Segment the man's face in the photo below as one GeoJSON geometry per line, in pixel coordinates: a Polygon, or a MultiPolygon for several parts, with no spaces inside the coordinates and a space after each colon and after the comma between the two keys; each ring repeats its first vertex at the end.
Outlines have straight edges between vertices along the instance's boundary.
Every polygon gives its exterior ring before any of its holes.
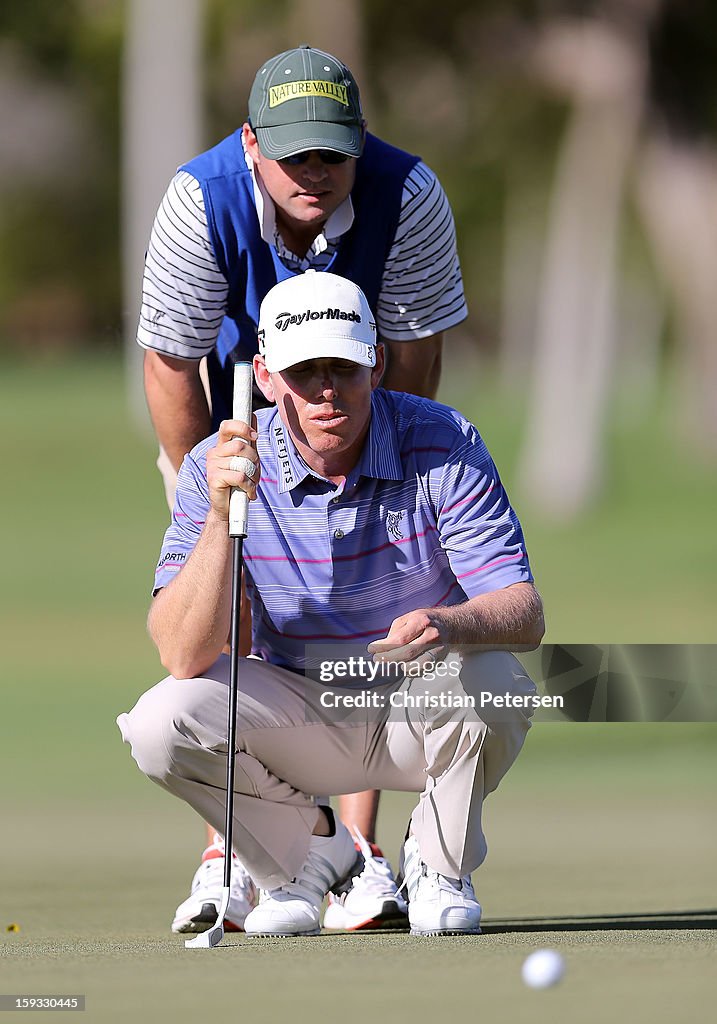
{"type": "Polygon", "coordinates": [[[345,475],[358,460],[369,425],[371,410],[371,392],[379,384],[383,371],[383,347],[379,344],[375,368],[365,367],[344,359],[328,358],[315,359],[296,364],[278,373],[269,374],[261,357],[256,355],[254,362],[258,384],[267,398],[276,402],[282,419],[308,465],[328,476],[345,475]]]}
{"type": "Polygon", "coordinates": [[[293,227],[320,227],[348,196],[354,184],[356,171],[356,160],[352,158],[338,164],[329,164],[322,161],[317,150],[310,151],[310,156],[303,164],[289,165],[262,156],[255,135],[246,123],[243,129],[246,148],[263,183],[277,210],[277,219],[280,224],[283,218],[293,227]]]}

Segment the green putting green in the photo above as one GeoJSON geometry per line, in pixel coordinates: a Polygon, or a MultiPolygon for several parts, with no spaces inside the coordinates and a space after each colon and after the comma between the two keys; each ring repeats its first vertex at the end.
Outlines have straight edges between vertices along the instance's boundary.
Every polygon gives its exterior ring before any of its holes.
{"type": "MultiPolygon", "coordinates": [[[[307,1022],[330,1014],[343,1022],[528,1021],[688,1021],[706,1018],[715,999],[717,807],[717,725],[536,724],[515,767],[485,808],[490,855],[474,879],[486,915],[484,936],[422,940],[398,933],[324,935],[310,939],[262,940],[230,935],[216,951],[188,951],[167,926],[193,874],[204,833],[190,811],[142,779],[113,721],[162,671],[143,629],[154,562],[166,516],[149,437],[139,437],[126,423],[121,367],[115,358],[87,362],[5,367],[0,385],[0,440],[7,490],[0,510],[5,544],[1,593],[3,829],[0,937],[1,994],[87,994],[86,1021],[196,1021],[221,1013],[246,1022],[307,1022]],[[545,992],[525,989],[519,966],[528,952],[546,945],[560,950],[568,965],[564,982],[545,992]]],[[[715,605],[703,539],[712,535],[715,479],[686,460],[672,462],[672,492],[656,523],[646,514],[655,498],[657,457],[640,457],[647,428],[614,438],[617,484],[612,507],[601,507],[584,523],[561,532],[532,522],[529,509],[520,509],[548,612],[549,638],[566,642],[708,642],[714,640],[715,605]],[[690,529],[682,532],[679,552],[663,550],[661,538],[682,527],[680,502],[687,488],[692,496],[690,529]],[[639,552],[630,538],[641,520],[647,524],[639,552]]],[[[380,840],[394,862],[411,805],[411,796],[385,794],[379,822],[380,840]]],[[[509,462],[514,425],[503,423],[501,409],[481,401],[473,411],[499,461],[509,462]]]]}

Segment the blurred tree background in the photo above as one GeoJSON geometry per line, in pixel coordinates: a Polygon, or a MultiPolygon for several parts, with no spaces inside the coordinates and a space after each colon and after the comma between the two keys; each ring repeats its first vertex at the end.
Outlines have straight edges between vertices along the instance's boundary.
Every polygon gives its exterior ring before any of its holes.
{"type": "Polygon", "coordinates": [[[120,343],[119,165],[119,74],[123,29],[123,4],[101,2],[30,0],[26,3],[6,0],[0,5],[0,101],[3,127],[0,148],[0,345],[24,350],[120,343]]]}
{"type": "MultiPolygon", "coordinates": [[[[664,424],[678,451],[684,445],[712,479],[717,455],[717,344],[717,6],[709,0],[442,0],[415,0],[408,8],[381,0],[338,0],[327,6],[307,0],[190,0],[200,8],[200,147],[211,145],[242,123],[253,74],[265,57],[303,41],[326,47],[344,59],[358,76],[370,129],[422,157],[440,176],[454,209],[470,316],[446,341],[446,398],[475,417],[477,405],[493,401],[521,417],[514,444],[516,486],[537,516],[554,523],[577,521],[605,498],[614,473],[609,436],[616,420],[650,426],[657,409],[670,408],[664,424]]],[[[0,345],[6,356],[117,350],[137,319],[136,298],[122,282],[122,240],[130,213],[122,204],[122,124],[134,0],[1,0],[0,5],[0,345]]],[[[178,63],[159,30],[152,55],[157,65],[178,63]]],[[[138,285],[143,247],[133,240],[131,280],[138,285]]],[[[179,22],[191,4],[187,0],[165,6],[179,22]]],[[[154,125],[155,141],[169,140],[165,121],[154,125]]],[[[162,195],[152,187],[144,198],[154,211],[162,195]]],[[[147,242],[149,223],[138,234],[147,242]]],[[[146,11],[162,0],[146,0],[146,11]]]]}
{"type": "MultiPolygon", "coordinates": [[[[120,223],[120,75],[128,5],[120,0],[4,0],[0,5],[0,98],[4,128],[0,151],[0,338],[3,348],[96,345],[99,336],[118,344],[121,324],[120,223]]],[[[525,81],[526,39],[539,19],[540,5],[448,0],[437,19],[434,4],[414,2],[411,17],[380,0],[331,6],[339,11],[334,30],[341,56],[356,69],[371,129],[421,156],[438,172],[451,198],[459,227],[462,259],[472,312],[465,335],[488,352],[499,346],[502,242],[507,183],[520,174],[546,186],[565,113],[563,103],[525,81]],[[347,40],[341,8],[352,9],[360,37],[347,40]]],[[[280,0],[204,0],[203,144],[210,145],[241,124],[254,71],[265,57],[304,38],[300,8],[317,10],[307,37],[326,32],[326,12],[316,5],[280,0]]]]}

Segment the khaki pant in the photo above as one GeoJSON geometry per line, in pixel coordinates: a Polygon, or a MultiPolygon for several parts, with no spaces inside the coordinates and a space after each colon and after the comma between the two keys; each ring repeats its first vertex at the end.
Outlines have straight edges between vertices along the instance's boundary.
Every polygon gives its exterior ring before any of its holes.
{"type": "MultiPolygon", "coordinates": [[[[471,872],[485,859],[486,845],[481,825],[482,800],[496,787],[518,755],[530,725],[531,709],[480,709],[480,693],[532,695],[536,689],[518,661],[510,653],[494,652],[464,656],[459,679],[426,682],[424,677],[385,684],[373,690],[384,698],[384,707],[338,712],[321,705],[321,694],[357,694],[334,685],[327,686],[256,659],[241,659],[239,668],[233,846],[258,885],[269,889],[294,878],[305,859],[318,814],[316,794],[335,795],[375,788],[419,793],[411,824],[428,867],[455,878],[471,872]],[[390,706],[392,693],[401,704],[422,694],[450,691],[466,704],[465,694],[476,697],[476,707],[411,709],[390,706]]],[[[181,681],[169,676],[142,696],[131,712],[118,716],[118,725],[140,769],[154,781],[188,803],[217,830],[223,832],[226,777],[226,720],[228,703],[229,657],[222,655],[204,677],[181,681]]]]}

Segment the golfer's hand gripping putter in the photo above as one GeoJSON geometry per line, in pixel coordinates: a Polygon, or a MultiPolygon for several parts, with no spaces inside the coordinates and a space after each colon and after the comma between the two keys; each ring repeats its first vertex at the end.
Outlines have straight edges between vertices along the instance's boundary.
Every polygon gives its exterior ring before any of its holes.
{"type": "MultiPolygon", "coordinates": [[[[233,419],[242,421],[251,426],[252,389],[253,375],[251,362],[237,362],[234,367],[233,408],[233,419]]],[[[229,536],[234,537],[247,537],[248,502],[247,494],[239,488],[233,488],[230,496],[229,519],[229,536]]]]}

